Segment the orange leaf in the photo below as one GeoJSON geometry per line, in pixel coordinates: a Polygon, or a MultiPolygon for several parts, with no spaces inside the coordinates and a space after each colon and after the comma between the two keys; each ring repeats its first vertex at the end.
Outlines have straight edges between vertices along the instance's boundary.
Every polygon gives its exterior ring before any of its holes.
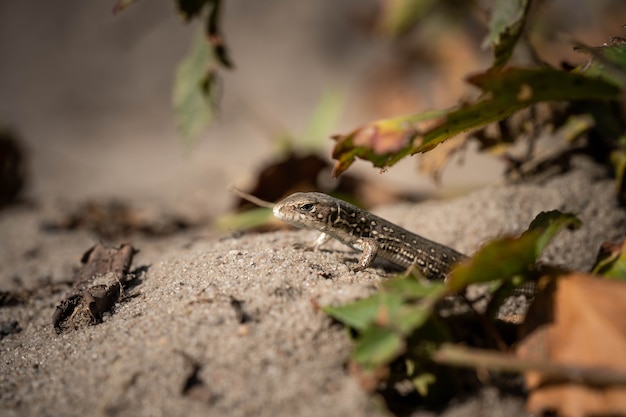
{"type": "Polygon", "coordinates": [[[530,412],[537,413],[548,410],[556,411],[560,415],[570,416],[597,415],[621,415],[626,413],[626,388],[623,384],[595,383],[579,379],[577,370],[594,369],[600,377],[605,372],[610,382],[610,375],[616,372],[626,373],[626,297],[626,287],[624,283],[606,280],[591,275],[572,274],[557,278],[555,287],[542,291],[529,311],[525,325],[527,329],[532,329],[522,341],[516,354],[524,359],[551,361],[568,367],[569,373],[557,375],[534,371],[526,373],[526,381],[531,391],[527,406],[530,412]]]}

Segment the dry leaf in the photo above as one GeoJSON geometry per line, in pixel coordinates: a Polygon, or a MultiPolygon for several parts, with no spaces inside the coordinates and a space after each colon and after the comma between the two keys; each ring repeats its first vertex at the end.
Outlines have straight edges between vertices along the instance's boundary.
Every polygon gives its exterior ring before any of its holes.
{"type": "Polygon", "coordinates": [[[626,287],[624,283],[601,279],[595,276],[580,274],[572,274],[557,278],[556,284],[540,293],[530,310],[525,325],[530,330],[519,346],[517,353],[521,358],[547,361],[567,366],[567,371],[559,374],[543,372],[526,372],[526,381],[531,392],[527,405],[529,412],[536,413],[551,410],[563,416],[606,415],[621,415],[626,413],[626,386],[619,374],[626,376],[626,301],[626,287]]]}

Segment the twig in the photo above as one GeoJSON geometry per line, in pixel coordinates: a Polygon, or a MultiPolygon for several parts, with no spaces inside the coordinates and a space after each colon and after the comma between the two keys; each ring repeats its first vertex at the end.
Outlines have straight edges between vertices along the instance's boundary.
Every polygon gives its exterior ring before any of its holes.
{"type": "Polygon", "coordinates": [[[257,205],[258,206],[272,209],[275,204],[265,201],[245,192],[240,190],[233,185],[229,185],[228,189],[236,194],[243,199],[257,205]]]}
{"type": "Polygon", "coordinates": [[[587,367],[561,364],[550,361],[521,359],[512,355],[480,349],[461,347],[448,344],[443,344],[439,350],[434,353],[432,359],[438,363],[462,367],[481,368],[509,372],[521,373],[531,371],[539,372],[549,383],[572,382],[594,386],[626,386],[626,373],[599,367],[587,367]]]}

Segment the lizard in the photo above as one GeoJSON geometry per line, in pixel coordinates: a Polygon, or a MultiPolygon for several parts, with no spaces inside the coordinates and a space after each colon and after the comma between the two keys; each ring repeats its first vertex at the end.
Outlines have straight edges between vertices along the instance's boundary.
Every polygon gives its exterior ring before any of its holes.
{"type": "Polygon", "coordinates": [[[418,268],[427,279],[445,279],[454,265],[469,258],[463,254],[447,246],[434,242],[349,203],[322,193],[315,192],[293,193],[273,206],[274,217],[299,228],[312,229],[322,233],[312,246],[315,251],[332,238],[362,253],[357,266],[352,270],[361,271],[369,268],[377,257],[384,259],[402,268],[418,268]]]}

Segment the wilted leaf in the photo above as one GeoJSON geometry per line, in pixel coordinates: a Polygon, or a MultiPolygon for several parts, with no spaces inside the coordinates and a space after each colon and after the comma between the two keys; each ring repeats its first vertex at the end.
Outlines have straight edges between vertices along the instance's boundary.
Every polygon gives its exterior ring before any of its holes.
{"type": "Polygon", "coordinates": [[[558,278],[554,292],[538,298],[528,314],[527,325],[531,331],[520,344],[517,354],[522,358],[537,361],[545,361],[564,366],[564,372],[545,372],[541,370],[526,373],[527,384],[531,390],[528,405],[530,412],[540,414],[545,410],[555,411],[561,415],[575,416],[590,415],[623,415],[626,411],[626,388],[624,384],[626,373],[626,307],[626,284],[581,274],[572,274],[568,276],[558,278]],[[582,377],[590,374],[593,378],[582,377]]]}
{"type": "Polygon", "coordinates": [[[121,201],[111,200],[113,201],[88,201],[82,204],[72,211],[65,213],[63,217],[51,221],[47,221],[42,224],[42,229],[49,232],[75,230],[85,230],[95,234],[101,239],[110,240],[118,240],[122,237],[127,237],[134,234],[143,234],[149,236],[164,236],[178,233],[193,226],[190,222],[180,217],[165,213],[132,207],[121,201]]]}
{"type": "Polygon", "coordinates": [[[134,234],[143,234],[149,236],[164,236],[178,233],[193,226],[190,222],[180,217],[165,213],[161,213],[157,211],[143,210],[130,206],[124,202],[115,200],[111,201],[87,201],[71,212],[66,213],[59,219],[43,222],[42,229],[49,232],[75,230],[85,230],[96,234],[100,239],[111,240],[118,240],[122,237],[127,237],[134,234]]]}
{"type": "Polygon", "coordinates": [[[626,280],[626,241],[622,241],[620,244],[606,243],[602,245],[595,264],[592,270],[594,274],[602,275],[608,278],[612,278],[626,280]]]}
{"type": "Polygon", "coordinates": [[[491,45],[494,49],[494,62],[493,67],[501,67],[508,62],[513,52],[515,46],[523,30],[531,0],[497,0],[493,7],[489,24],[489,32],[485,42],[491,45]]]}
{"type": "Polygon", "coordinates": [[[471,284],[499,280],[508,280],[519,275],[525,276],[530,272],[546,246],[555,235],[565,227],[577,227],[581,223],[574,215],[555,211],[540,213],[533,221],[527,231],[517,238],[505,237],[492,241],[476,252],[471,259],[463,263],[453,270],[447,284],[450,291],[455,292],[460,290],[471,284]]]}
{"type": "Polygon", "coordinates": [[[173,95],[174,110],[179,131],[184,139],[189,139],[196,135],[212,120],[216,103],[216,91],[217,85],[216,62],[211,48],[205,37],[201,35],[194,43],[190,52],[179,65],[176,72],[173,95]]]}
{"type": "Polygon", "coordinates": [[[548,68],[536,69],[508,68],[496,69],[470,77],[468,81],[481,89],[484,93],[478,101],[447,111],[439,111],[372,122],[346,135],[335,136],[336,143],[332,155],[337,161],[332,176],[338,176],[348,168],[357,157],[371,161],[376,167],[385,168],[391,166],[407,155],[428,151],[447,139],[460,133],[471,130],[502,119],[517,111],[540,102],[591,99],[616,99],[621,91],[615,85],[601,79],[595,79],[580,74],[563,72],[548,68]],[[419,128],[417,124],[425,121],[436,122],[434,127],[426,130],[419,128]]]}
{"type": "Polygon", "coordinates": [[[445,111],[435,111],[416,115],[399,117],[371,122],[345,135],[336,135],[332,137],[336,142],[331,156],[338,161],[333,170],[333,177],[337,177],[346,170],[354,161],[356,157],[368,160],[373,163],[375,167],[383,168],[391,166],[404,157],[409,155],[413,147],[413,139],[420,133],[419,123],[431,120],[438,119],[445,114],[445,111]]]}

